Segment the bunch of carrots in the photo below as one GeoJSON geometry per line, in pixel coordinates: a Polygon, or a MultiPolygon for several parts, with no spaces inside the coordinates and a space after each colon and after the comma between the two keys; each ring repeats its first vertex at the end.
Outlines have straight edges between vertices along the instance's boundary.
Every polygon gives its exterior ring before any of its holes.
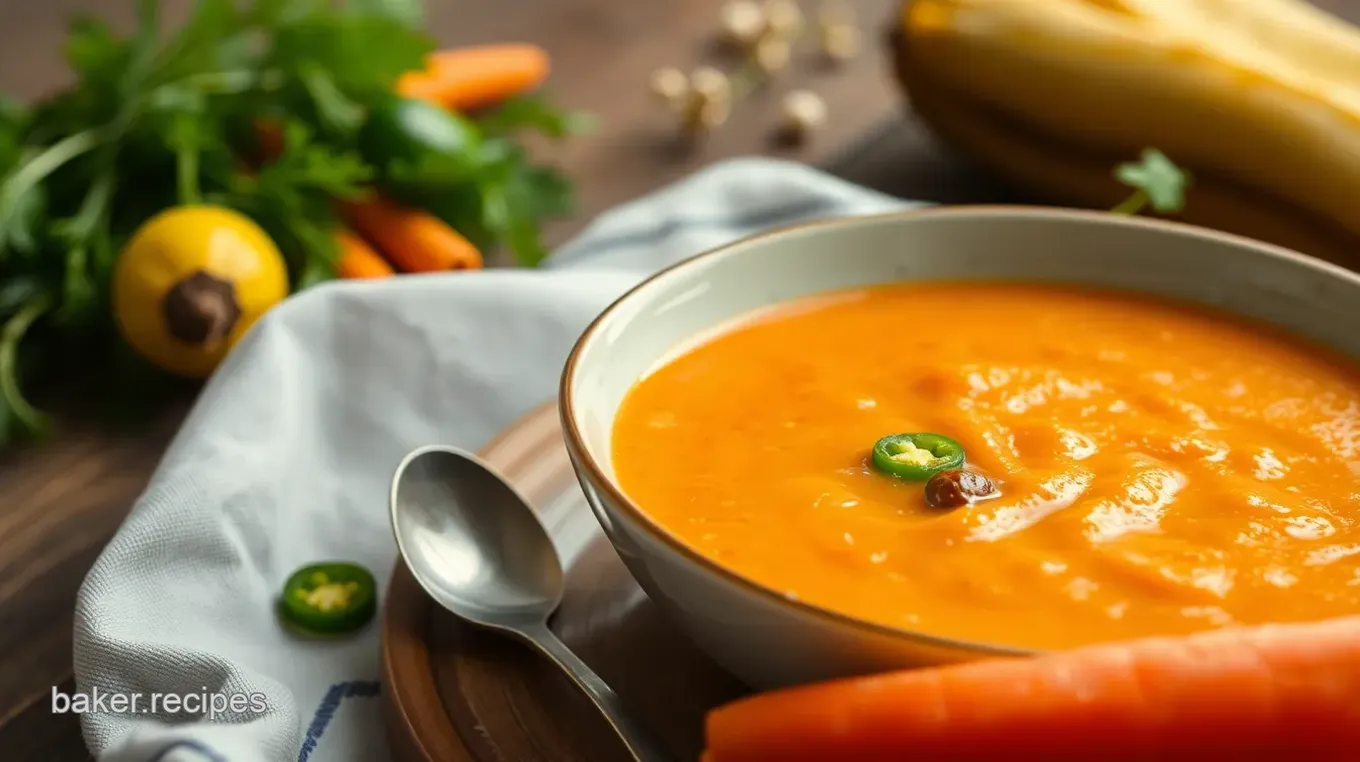
{"type": "Polygon", "coordinates": [[[855,762],[1032,760],[1039,762],[1209,761],[1286,760],[1293,762],[1338,762],[1360,758],[1360,615],[1316,623],[1248,627],[1090,647],[1038,657],[997,659],[838,681],[759,694],[713,710],[706,723],[707,748],[700,762],[855,762]]]}
{"type": "MultiPolygon", "coordinates": [[[[396,273],[423,273],[482,268],[484,259],[479,248],[439,217],[422,209],[403,206],[374,192],[367,200],[340,204],[340,212],[349,229],[337,229],[334,234],[339,253],[336,263],[337,276],[348,279],[370,279],[390,277],[396,273]]],[[[428,56],[426,69],[409,72],[397,80],[396,93],[403,97],[418,99],[455,112],[468,112],[496,104],[539,87],[550,73],[550,59],[543,49],[533,44],[494,44],[441,50],[428,56]]],[[[277,125],[262,121],[256,125],[263,161],[268,161],[282,151],[282,135],[277,125]]]]}
{"type": "Polygon", "coordinates": [[[428,56],[426,69],[409,72],[400,78],[396,87],[398,94],[427,101],[455,111],[467,112],[493,105],[515,95],[535,89],[544,82],[549,72],[549,60],[546,52],[537,46],[526,44],[504,44],[467,47],[440,51],[428,56]]]}
{"type": "Polygon", "coordinates": [[[333,233],[340,252],[336,264],[337,276],[348,279],[385,278],[397,272],[420,273],[482,268],[483,255],[471,242],[433,214],[416,208],[403,207],[377,196],[369,200],[343,204],[343,215],[350,230],[340,229],[333,233]]]}

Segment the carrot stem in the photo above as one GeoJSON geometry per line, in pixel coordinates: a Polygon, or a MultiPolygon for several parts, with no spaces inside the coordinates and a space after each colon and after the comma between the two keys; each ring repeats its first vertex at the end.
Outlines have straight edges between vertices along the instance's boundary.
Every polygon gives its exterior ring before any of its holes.
{"type": "Polygon", "coordinates": [[[452,110],[465,111],[491,105],[534,89],[545,81],[550,71],[550,60],[545,50],[536,45],[507,43],[455,48],[438,51],[428,56],[425,69],[406,73],[399,80],[396,88],[399,95],[430,101],[452,110]]]}
{"type": "Polygon", "coordinates": [[[401,207],[385,199],[375,197],[367,200],[342,204],[343,214],[349,226],[378,248],[401,272],[412,273],[438,272],[461,269],[480,269],[484,263],[481,253],[473,244],[451,227],[433,215],[422,210],[401,207]]]}
{"type": "Polygon", "coordinates": [[[392,266],[365,241],[350,231],[339,230],[332,234],[341,252],[336,264],[337,274],[343,279],[374,279],[390,277],[395,273],[392,266]]]}

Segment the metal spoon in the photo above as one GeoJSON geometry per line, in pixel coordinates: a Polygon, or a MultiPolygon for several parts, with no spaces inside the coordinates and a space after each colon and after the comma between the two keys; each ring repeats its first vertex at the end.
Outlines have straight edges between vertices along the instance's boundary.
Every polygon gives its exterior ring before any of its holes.
{"type": "Polygon", "coordinates": [[[561,602],[565,577],[557,551],[535,511],[502,477],[471,453],[447,446],[428,446],[413,451],[404,458],[393,477],[390,499],[391,520],[399,552],[418,583],[440,605],[466,621],[511,635],[531,645],[558,665],[585,695],[594,702],[637,762],[658,762],[670,757],[628,711],[614,692],[549,629],[547,621],[561,602]]]}

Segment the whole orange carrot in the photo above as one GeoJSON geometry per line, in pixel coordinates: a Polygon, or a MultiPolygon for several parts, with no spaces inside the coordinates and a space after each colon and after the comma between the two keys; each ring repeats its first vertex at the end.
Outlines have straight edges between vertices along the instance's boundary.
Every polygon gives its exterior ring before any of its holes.
{"type": "Polygon", "coordinates": [[[1360,615],[1317,623],[1251,627],[1093,647],[1027,659],[1003,659],[839,681],[772,692],[743,699],[712,711],[705,722],[709,762],[861,762],[1022,759],[1049,762],[1161,760],[1293,760],[1327,762],[1355,759],[1360,743],[1360,615]]]}
{"type": "Polygon", "coordinates": [[[425,69],[406,73],[398,81],[396,89],[401,96],[430,101],[453,110],[464,111],[494,104],[537,88],[549,76],[550,62],[546,51],[536,45],[506,43],[454,48],[436,52],[428,56],[425,69]]]}
{"type": "Polygon", "coordinates": [[[341,278],[352,279],[372,279],[392,276],[394,271],[390,264],[385,260],[365,241],[349,231],[339,230],[332,234],[340,251],[336,264],[337,273],[341,278]]]}
{"type": "Polygon", "coordinates": [[[346,203],[342,207],[345,218],[350,227],[376,246],[399,270],[409,273],[435,272],[462,269],[479,269],[483,263],[482,255],[474,245],[451,227],[433,215],[421,210],[402,207],[380,197],[363,201],[346,203]]]}

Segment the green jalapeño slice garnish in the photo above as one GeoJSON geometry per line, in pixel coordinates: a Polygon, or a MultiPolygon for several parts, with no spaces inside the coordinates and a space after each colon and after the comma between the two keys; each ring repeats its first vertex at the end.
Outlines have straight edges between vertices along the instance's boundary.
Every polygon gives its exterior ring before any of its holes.
{"type": "Polygon", "coordinates": [[[376,580],[368,570],[355,564],[344,562],[330,562],[306,566],[293,573],[286,582],[278,604],[280,616],[290,628],[300,634],[316,637],[345,635],[361,628],[374,616],[377,606],[376,580]]]}
{"type": "Polygon", "coordinates": [[[960,467],[965,462],[965,451],[957,441],[941,435],[930,433],[904,433],[886,436],[878,440],[873,447],[871,459],[875,468],[881,472],[908,481],[926,481],[939,472],[960,467]]]}

